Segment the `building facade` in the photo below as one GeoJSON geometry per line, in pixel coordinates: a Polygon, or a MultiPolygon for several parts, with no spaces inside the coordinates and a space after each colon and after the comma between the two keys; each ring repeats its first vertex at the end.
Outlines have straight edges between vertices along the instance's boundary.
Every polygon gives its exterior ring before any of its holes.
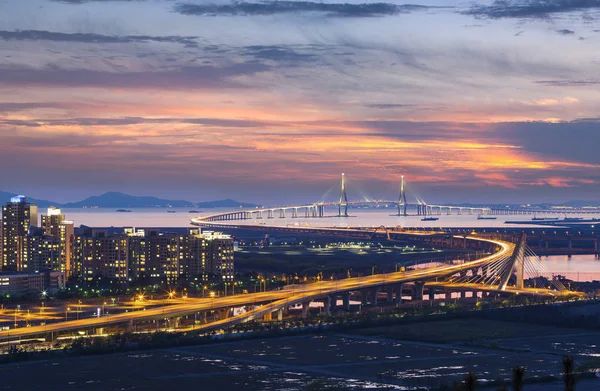
{"type": "Polygon", "coordinates": [[[27,245],[27,237],[31,226],[38,226],[38,212],[37,205],[28,203],[25,196],[15,196],[2,207],[2,262],[1,266],[3,271],[17,272],[28,271],[29,267],[29,251],[27,245]]]}
{"type": "Polygon", "coordinates": [[[51,265],[51,270],[55,270],[63,272],[68,278],[71,274],[71,269],[74,240],[74,222],[65,219],[65,215],[61,213],[61,209],[53,207],[49,207],[46,215],[41,215],[41,226],[44,235],[58,238],[60,245],[60,257],[58,263],[51,265]]]}
{"type": "Polygon", "coordinates": [[[134,282],[142,282],[147,284],[160,283],[175,285],[183,280],[220,281],[234,281],[234,271],[233,239],[227,235],[211,232],[202,233],[196,228],[186,230],[145,228],[140,229],[126,228],[120,231],[87,228],[78,231],[75,238],[73,257],[73,272],[87,282],[103,277],[117,284],[126,284],[134,282]]]}

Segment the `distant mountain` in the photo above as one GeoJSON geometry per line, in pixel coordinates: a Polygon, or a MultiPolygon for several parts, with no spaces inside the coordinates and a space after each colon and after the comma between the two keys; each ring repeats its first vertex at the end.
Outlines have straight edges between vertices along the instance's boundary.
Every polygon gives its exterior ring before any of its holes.
{"type": "Polygon", "coordinates": [[[118,192],[108,192],[101,195],[87,198],[82,201],[67,203],[61,206],[68,208],[93,207],[94,206],[104,208],[144,207],[166,207],[170,206],[175,207],[188,207],[193,206],[192,202],[181,200],[169,200],[145,196],[134,196],[118,192]]]}
{"type": "MultiPolygon", "coordinates": [[[[156,197],[140,196],[134,196],[118,192],[108,192],[101,195],[90,197],[78,202],[71,202],[63,204],[46,200],[39,200],[27,197],[29,201],[37,203],[39,207],[44,208],[52,205],[57,207],[70,208],[95,207],[104,208],[125,208],[148,207],[167,207],[212,208],[222,207],[225,208],[253,208],[257,206],[253,204],[238,202],[230,199],[195,203],[183,200],[173,200],[161,199],[156,197]]],[[[8,202],[16,194],[0,191],[0,203],[8,202]]]]}

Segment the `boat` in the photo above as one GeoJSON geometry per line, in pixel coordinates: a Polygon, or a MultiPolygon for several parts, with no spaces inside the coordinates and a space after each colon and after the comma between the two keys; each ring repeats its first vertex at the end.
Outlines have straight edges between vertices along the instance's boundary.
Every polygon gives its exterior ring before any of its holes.
{"type": "Polygon", "coordinates": [[[440,219],[436,217],[424,217],[426,218],[422,218],[421,221],[436,221],[440,219]]]}
{"type": "Polygon", "coordinates": [[[578,217],[566,217],[561,221],[568,222],[580,222],[585,219],[578,217]]]}
{"type": "Polygon", "coordinates": [[[191,210],[187,213],[200,213],[203,211],[191,210]]]}
{"type": "Polygon", "coordinates": [[[167,213],[176,213],[176,211],[174,210],[169,209],[168,211],[167,209],[167,213]]]}
{"type": "Polygon", "coordinates": [[[530,220],[533,221],[556,221],[559,219],[555,217],[534,217],[530,220]]]}
{"type": "Polygon", "coordinates": [[[125,209],[117,209],[116,212],[132,212],[131,210],[125,209]]]}
{"type": "Polygon", "coordinates": [[[498,218],[494,216],[489,216],[481,215],[482,214],[478,215],[477,219],[480,220],[495,220],[498,218]]]}

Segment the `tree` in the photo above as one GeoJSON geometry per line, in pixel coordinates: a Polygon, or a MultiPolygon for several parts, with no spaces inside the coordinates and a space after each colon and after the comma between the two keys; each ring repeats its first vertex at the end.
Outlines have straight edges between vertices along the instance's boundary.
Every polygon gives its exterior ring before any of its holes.
{"type": "Polygon", "coordinates": [[[512,375],[512,379],[513,391],[521,391],[523,390],[523,386],[525,369],[523,366],[517,366],[513,368],[512,375]]]}
{"type": "Polygon", "coordinates": [[[466,377],[464,381],[465,387],[467,391],[473,391],[475,390],[476,382],[477,380],[475,375],[471,372],[469,372],[466,377]]]}
{"type": "Polygon", "coordinates": [[[574,360],[570,356],[566,356],[563,360],[563,376],[565,387],[565,391],[575,391],[575,383],[574,364],[574,360]]]}

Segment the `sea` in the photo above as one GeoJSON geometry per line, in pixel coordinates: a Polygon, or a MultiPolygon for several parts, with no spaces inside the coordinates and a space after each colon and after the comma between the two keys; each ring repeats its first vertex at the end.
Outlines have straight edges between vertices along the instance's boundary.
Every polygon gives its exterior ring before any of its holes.
{"type": "MultiPolygon", "coordinates": [[[[494,220],[479,220],[477,214],[449,215],[438,215],[439,220],[423,222],[419,216],[395,216],[395,208],[379,208],[349,209],[350,217],[337,217],[337,208],[326,208],[326,214],[330,217],[320,218],[291,218],[288,214],[287,218],[280,218],[278,212],[275,219],[253,219],[240,222],[244,224],[264,224],[286,226],[327,227],[337,227],[360,226],[364,227],[395,226],[438,228],[451,227],[496,227],[500,228],[519,227],[542,227],[534,224],[520,225],[504,223],[508,221],[531,221],[532,215],[512,216],[499,216],[494,220]]],[[[190,208],[173,208],[169,209],[161,208],[134,208],[129,212],[118,212],[114,209],[104,208],[64,208],[63,212],[68,220],[73,220],[76,227],[83,225],[93,227],[188,227],[192,218],[224,212],[232,211],[232,209],[211,208],[190,213],[190,208]]],[[[600,262],[595,255],[575,255],[571,256],[544,256],[540,257],[548,274],[559,274],[575,281],[585,281],[600,280],[600,262]]],[[[600,215],[569,215],[569,217],[600,218],[600,215]]],[[[303,215],[301,210],[298,215],[303,215]]]]}

